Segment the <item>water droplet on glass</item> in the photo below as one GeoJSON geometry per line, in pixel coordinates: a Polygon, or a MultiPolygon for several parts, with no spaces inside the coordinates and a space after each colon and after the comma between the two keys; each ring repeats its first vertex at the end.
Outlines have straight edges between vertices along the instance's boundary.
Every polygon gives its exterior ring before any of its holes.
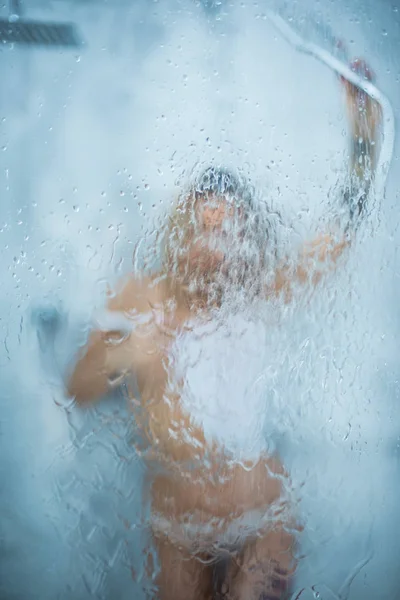
{"type": "Polygon", "coordinates": [[[112,374],[108,377],[108,381],[110,386],[111,387],[115,386],[121,382],[124,376],[124,373],[119,373],[117,372],[112,374]]]}
{"type": "Polygon", "coordinates": [[[150,189],[150,185],[147,183],[144,184],[144,189],[147,190],[149,190],[150,189]]]}
{"type": "Polygon", "coordinates": [[[387,34],[387,30],[383,29],[382,31],[382,35],[385,36],[389,35],[387,34]]]}
{"type": "Polygon", "coordinates": [[[74,204],[73,209],[75,212],[79,212],[79,206],[75,205],[74,204]]]}

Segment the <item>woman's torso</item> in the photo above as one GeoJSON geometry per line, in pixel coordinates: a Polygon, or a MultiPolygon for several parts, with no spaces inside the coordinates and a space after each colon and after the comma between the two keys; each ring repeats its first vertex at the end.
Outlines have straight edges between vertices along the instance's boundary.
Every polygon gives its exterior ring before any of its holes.
{"type": "Polygon", "coordinates": [[[263,432],[266,404],[267,381],[265,353],[267,330],[261,319],[252,319],[241,311],[234,314],[224,310],[211,315],[194,317],[186,310],[167,311],[161,302],[158,309],[154,310],[153,331],[149,330],[140,340],[145,357],[128,389],[137,422],[140,428],[149,465],[153,467],[152,488],[153,508],[164,515],[176,517],[189,513],[199,512],[230,519],[248,510],[269,505],[280,496],[281,480],[273,475],[282,472],[279,462],[268,455],[268,447],[263,432]]]}

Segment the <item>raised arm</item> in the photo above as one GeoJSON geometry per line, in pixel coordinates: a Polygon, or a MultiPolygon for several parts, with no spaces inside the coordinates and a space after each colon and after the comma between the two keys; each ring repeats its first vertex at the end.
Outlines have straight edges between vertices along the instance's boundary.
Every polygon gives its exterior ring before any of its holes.
{"type": "MultiPolygon", "coordinates": [[[[346,213],[346,217],[333,225],[331,231],[323,234],[304,246],[297,259],[293,264],[285,263],[278,268],[273,286],[267,291],[274,294],[283,295],[286,301],[291,301],[294,287],[306,284],[317,285],[325,275],[335,269],[339,258],[352,242],[358,223],[363,214],[375,173],[379,149],[379,139],[382,114],[380,105],[363,91],[342,77],[342,82],[345,93],[350,136],[349,183],[343,194],[341,211],[346,213]]],[[[372,79],[372,74],[364,61],[355,60],[350,67],[368,79],[372,79]]]]}

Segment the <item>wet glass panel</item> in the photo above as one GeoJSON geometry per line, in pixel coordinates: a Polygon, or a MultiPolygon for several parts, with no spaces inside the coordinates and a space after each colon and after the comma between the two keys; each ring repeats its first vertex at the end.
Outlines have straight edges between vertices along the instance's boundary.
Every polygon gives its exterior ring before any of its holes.
{"type": "Polygon", "coordinates": [[[264,598],[339,599],[394,598],[398,592],[398,359],[398,272],[397,146],[393,125],[399,109],[399,11],[395,3],[258,3],[192,2],[55,2],[15,3],[1,8],[0,173],[0,259],[3,282],[0,298],[1,457],[0,532],[0,597],[5,599],[218,598],[244,600],[264,598]]]}

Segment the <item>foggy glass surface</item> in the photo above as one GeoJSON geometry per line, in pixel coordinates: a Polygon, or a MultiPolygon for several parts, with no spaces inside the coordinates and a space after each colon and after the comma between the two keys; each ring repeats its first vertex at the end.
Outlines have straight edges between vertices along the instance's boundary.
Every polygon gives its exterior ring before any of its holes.
{"type": "MultiPolygon", "coordinates": [[[[348,147],[344,102],[336,75],[325,65],[291,47],[266,17],[270,9],[280,14],[303,37],[332,52],[332,32],[345,40],[351,56],[365,56],[377,74],[377,87],[390,99],[397,120],[399,112],[399,57],[400,11],[395,2],[297,2],[292,5],[237,2],[162,2],[26,2],[25,13],[35,19],[76,21],[85,42],[81,49],[58,50],[1,45],[0,134],[0,258],[2,281],[0,296],[0,369],[1,389],[0,436],[0,598],[6,600],[57,599],[142,599],[156,595],[157,556],[149,535],[149,505],[142,493],[147,473],[133,416],[121,391],[83,411],[65,394],[63,380],[78,349],[85,341],[94,309],[103,307],[108,289],[133,267],[142,268],[178,194],[198,170],[214,161],[237,169],[284,219],[278,233],[281,255],[312,237],[335,207],[335,186],[345,173],[348,147]]],[[[286,310],[262,342],[264,349],[230,359],[239,375],[246,360],[266,366],[274,388],[264,431],[293,480],[302,526],[292,598],[330,600],[393,599],[400,594],[399,488],[398,277],[398,143],[397,138],[385,193],[343,266],[306,301],[286,310]]]]}

